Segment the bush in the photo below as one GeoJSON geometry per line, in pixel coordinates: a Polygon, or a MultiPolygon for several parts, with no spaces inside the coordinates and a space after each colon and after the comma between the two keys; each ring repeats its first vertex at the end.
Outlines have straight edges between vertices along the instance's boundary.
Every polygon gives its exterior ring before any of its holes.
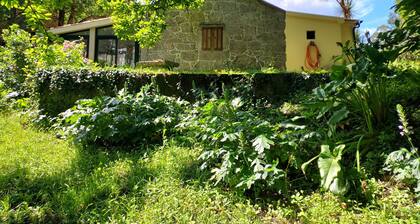
{"type": "Polygon", "coordinates": [[[397,105],[397,110],[401,124],[399,127],[401,136],[406,136],[409,148],[401,148],[400,150],[392,152],[388,157],[385,163],[386,166],[385,169],[393,173],[396,180],[405,182],[411,186],[416,186],[414,190],[420,199],[420,156],[418,153],[418,148],[414,146],[411,136],[414,134],[409,125],[403,108],[401,105],[397,105]]]}
{"type": "Polygon", "coordinates": [[[118,91],[123,88],[130,92],[138,92],[143,85],[154,82],[161,94],[169,96],[176,96],[191,101],[196,100],[193,93],[195,89],[200,89],[206,92],[211,92],[215,90],[220,90],[223,85],[228,86],[239,87],[245,85],[251,85],[252,95],[248,97],[268,99],[272,103],[279,104],[289,98],[299,91],[306,92],[310,90],[327,79],[325,75],[316,74],[311,76],[297,73],[261,74],[257,74],[253,76],[249,76],[229,74],[190,74],[186,73],[174,74],[170,74],[164,73],[154,74],[149,71],[118,69],[97,69],[60,67],[62,68],[51,68],[40,70],[35,76],[35,81],[34,90],[39,108],[43,114],[54,116],[73,106],[76,101],[80,99],[93,98],[97,96],[115,96],[118,91]]]}
{"type": "MultiPolygon", "coordinates": [[[[180,127],[185,127],[200,144],[204,149],[200,157],[201,169],[211,171],[212,175],[211,179],[217,184],[236,189],[241,192],[250,192],[254,196],[282,194],[286,197],[289,187],[289,178],[298,178],[303,176],[299,169],[302,163],[308,156],[302,157],[306,152],[302,148],[302,143],[311,136],[303,126],[292,124],[285,119],[281,122],[281,116],[275,116],[270,119],[264,117],[251,105],[246,103],[239,98],[231,99],[225,95],[225,98],[211,100],[203,106],[196,108],[191,115],[186,118],[186,122],[181,124],[180,127]]],[[[270,109],[262,109],[266,111],[270,109]]]]}
{"type": "Polygon", "coordinates": [[[164,137],[172,131],[172,127],[178,122],[180,114],[187,102],[180,101],[170,97],[162,96],[150,90],[150,86],[146,86],[136,95],[127,94],[126,90],[121,90],[116,97],[99,97],[92,99],[78,101],[76,105],[62,114],[63,119],[65,126],[65,133],[75,137],[75,140],[85,146],[93,145],[106,146],[116,146],[127,147],[153,143],[161,142],[164,137]]]}
{"type": "Polygon", "coordinates": [[[420,61],[405,61],[401,60],[390,64],[390,68],[397,78],[389,80],[387,86],[387,90],[392,98],[394,105],[399,103],[400,104],[409,105],[413,104],[419,106],[420,98],[420,91],[417,90],[420,89],[420,61]]]}
{"type": "Polygon", "coordinates": [[[6,99],[8,92],[4,86],[4,85],[1,81],[0,83],[0,111],[5,110],[7,108],[7,104],[6,99]]]}
{"type": "Polygon", "coordinates": [[[101,70],[97,71],[86,68],[54,68],[52,69],[44,69],[37,73],[35,77],[34,88],[34,97],[42,114],[54,116],[72,107],[79,99],[89,99],[101,96],[116,96],[119,90],[124,89],[130,92],[139,92],[142,86],[150,82],[149,78],[126,72],[122,70],[101,70]]]}
{"type": "Polygon", "coordinates": [[[52,66],[86,66],[88,61],[83,56],[84,43],[70,42],[66,41],[63,43],[51,43],[48,37],[41,34],[37,35],[32,35],[24,30],[20,29],[18,25],[13,25],[8,29],[4,29],[2,35],[5,45],[0,47],[0,78],[5,84],[7,88],[24,93],[28,93],[27,92],[31,83],[27,83],[36,72],[39,69],[46,68],[52,66]]]}

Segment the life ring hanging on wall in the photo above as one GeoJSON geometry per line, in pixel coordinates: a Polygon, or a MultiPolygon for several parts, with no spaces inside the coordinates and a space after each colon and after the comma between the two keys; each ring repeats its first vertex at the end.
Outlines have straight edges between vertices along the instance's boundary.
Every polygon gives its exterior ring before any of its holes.
{"type": "Polygon", "coordinates": [[[307,47],[306,54],[305,66],[310,69],[318,69],[320,66],[320,56],[321,58],[320,52],[318,47],[315,43],[314,41],[310,41],[307,47]],[[315,59],[312,59],[311,52],[312,49],[316,50],[315,51],[315,59]]]}

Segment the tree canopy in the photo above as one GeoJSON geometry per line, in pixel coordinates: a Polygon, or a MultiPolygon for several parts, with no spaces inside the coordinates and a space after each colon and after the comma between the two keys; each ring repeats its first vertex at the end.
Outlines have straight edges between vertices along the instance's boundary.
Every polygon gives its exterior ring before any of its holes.
{"type": "Polygon", "coordinates": [[[4,29],[11,25],[16,23],[22,28],[37,31],[44,31],[48,28],[54,26],[76,23],[92,16],[106,16],[107,12],[99,5],[97,0],[0,0],[0,28],[4,29]]]}
{"type": "Polygon", "coordinates": [[[124,0],[100,0],[101,4],[112,12],[112,19],[114,23],[114,32],[122,39],[131,40],[135,40],[143,47],[149,47],[154,45],[159,40],[162,33],[166,27],[166,18],[170,10],[176,9],[180,10],[199,7],[205,0],[162,0],[158,1],[154,0],[141,0],[143,1],[131,0],[128,1],[124,0]]]}
{"type": "Polygon", "coordinates": [[[135,0],[34,0],[0,0],[0,22],[1,28],[5,28],[16,22],[20,27],[42,32],[46,31],[46,27],[75,23],[88,19],[106,16],[113,16],[115,34],[122,39],[137,41],[143,47],[148,47],[153,45],[159,40],[162,33],[166,27],[166,21],[167,15],[170,10],[176,9],[180,10],[199,7],[204,1],[204,0],[135,0]]]}

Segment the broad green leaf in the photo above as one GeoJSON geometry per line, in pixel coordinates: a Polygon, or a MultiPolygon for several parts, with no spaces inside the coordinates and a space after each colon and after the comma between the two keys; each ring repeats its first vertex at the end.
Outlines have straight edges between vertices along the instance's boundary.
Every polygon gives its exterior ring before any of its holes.
{"type": "Polygon", "coordinates": [[[329,145],[321,145],[321,151],[320,155],[318,162],[318,166],[320,170],[321,182],[321,186],[325,189],[330,191],[336,194],[342,194],[346,192],[347,188],[346,181],[340,176],[341,168],[340,162],[345,145],[340,145],[335,148],[333,154],[330,150],[329,145]]]}
{"type": "Polygon", "coordinates": [[[265,149],[270,149],[271,145],[275,144],[274,143],[273,141],[267,138],[263,135],[260,135],[253,140],[253,145],[256,151],[260,154],[262,154],[263,153],[265,149]]]}
{"type": "Polygon", "coordinates": [[[346,107],[342,107],[341,109],[335,112],[334,113],[331,117],[328,122],[328,125],[333,126],[337,124],[348,116],[349,112],[346,107]]]}

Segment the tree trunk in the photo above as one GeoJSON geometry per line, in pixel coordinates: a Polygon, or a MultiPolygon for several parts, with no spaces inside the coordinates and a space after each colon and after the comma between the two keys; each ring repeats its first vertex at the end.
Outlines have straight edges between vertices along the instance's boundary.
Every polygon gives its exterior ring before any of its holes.
{"type": "Polygon", "coordinates": [[[75,21],[76,17],[75,19],[76,15],[77,3],[75,0],[73,0],[70,11],[69,19],[68,20],[68,24],[73,24],[77,21],[75,21]]]}
{"type": "Polygon", "coordinates": [[[63,26],[65,21],[65,11],[64,9],[60,9],[58,13],[58,26],[63,26]]]}
{"type": "Polygon", "coordinates": [[[351,19],[353,12],[353,0],[336,0],[342,10],[344,18],[349,19],[351,19]]]}

